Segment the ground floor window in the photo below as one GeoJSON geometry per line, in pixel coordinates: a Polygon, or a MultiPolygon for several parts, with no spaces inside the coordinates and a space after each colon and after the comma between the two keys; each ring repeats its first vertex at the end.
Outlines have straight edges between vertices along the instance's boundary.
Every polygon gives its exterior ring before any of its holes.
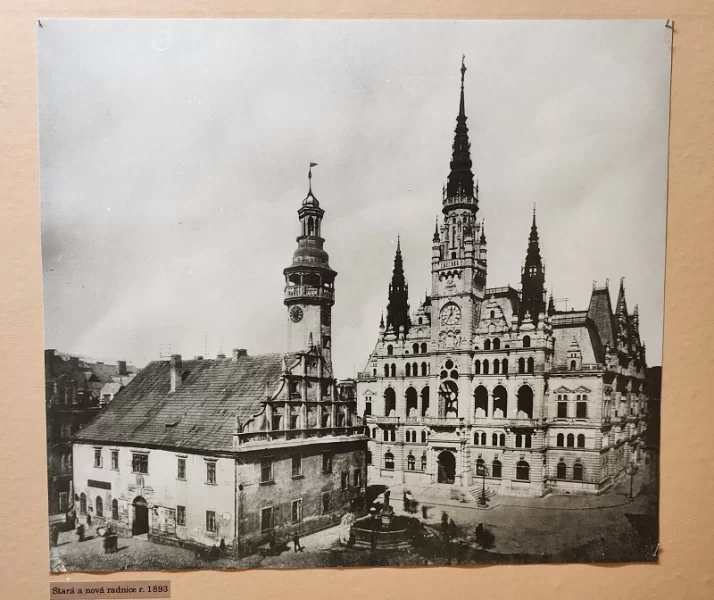
{"type": "Polygon", "coordinates": [[[557,479],[566,479],[567,477],[567,467],[565,463],[560,461],[557,465],[556,470],[556,475],[557,479]]]}
{"type": "Polygon", "coordinates": [[[516,465],[516,480],[522,480],[526,481],[530,480],[530,469],[529,464],[525,461],[519,461],[516,465]]]}
{"type": "Polygon", "coordinates": [[[427,457],[425,453],[421,458],[421,469],[422,471],[426,471],[427,467],[427,457]]]}
{"type": "Polygon", "coordinates": [[[206,531],[211,532],[216,532],[216,515],[215,511],[206,511],[206,531]]]}
{"type": "Polygon", "coordinates": [[[101,497],[97,496],[95,504],[96,514],[97,517],[103,517],[103,501],[101,497]]]}
{"type": "Polygon", "coordinates": [[[80,496],[80,514],[86,514],[87,512],[87,503],[86,496],[83,492],[80,496]]]}
{"type": "Polygon", "coordinates": [[[59,498],[58,496],[59,506],[59,512],[66,512],[69,508],[69,495],[66,491],[64,492],[59,492],[59,498]]]}
{"type": "Polygon", "coordinates": [[[341,490],[344,491],[348,489],[349,479],[349,473],[350,472],[346,471],[341,473],[341,490]]]}
{"type": "Polygon", "coordinates": [[[261,520],[261,532],[265,532],[273,530],[273,508],[271,507],[261,508],[260,516],[261,520]]]}
{"type": "Polygon", "coordinates": [[[115,498],[112,501],[112,520],[118,521],[119,519],[119,513],[118,502],[115,498]]]}
{"type": "Polygon", "coordinates": [[[292,500],[291,507],[291,520],[292,524],[299,524],[302,520],[302,499],[292,500]]]}
{"type": "Polygon", "coordinates": [[[498,460],[494,460],[492,464],[492,477],[497,478],[501,478],[502,476],[502,463],[498,460]]]}
{"type": "Polygon", "coordinates": [[[177,526],[186,526],[186,510],[185,506],[177,505],[176,514],[176,522],[177,526]]]}
{"type": "Polygon", "coordinates": [[[583,480],[583,466],[581,463],[577,463],[574,465],[573,472],[573,479],[579,481],[583,480]]]}
{"type": "Polygon", "coordinates": [[[362,469],[358,468],[354,470],[354,487],[359,488],[361,485],[361,470],[362,469]]]}
{"type": "Polygon", "coordinates": [[[331,511],[331,497],[330,492],[324,492],[321,497],[322,503],[322,513],[327,514],[331,511]]]}
{"type": "Polygon", "coordinates": [[[410,454],[407,458],[407,460],[408,470],[413,471],[415,470],[416,461],[414,456],[410,454]]]}
{"type": "Polygon", "coordinates": [[[391,452],[387,452],[384,456],[384,468],[390,470],[394,470],[395,466],[394,460],[394,456],[391,452]]]}

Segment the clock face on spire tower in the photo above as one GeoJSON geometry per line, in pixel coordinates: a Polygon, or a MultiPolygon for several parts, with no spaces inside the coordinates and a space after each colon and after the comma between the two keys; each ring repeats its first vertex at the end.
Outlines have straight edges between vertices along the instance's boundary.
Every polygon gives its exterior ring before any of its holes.
{"type": "Polygon", "coordinates": [[[450,303],[443,307],[440,313],[440,321],[442,325],[456,325],[460,323],[461,317],[461,310],[459,306],[453,303],[450,303]]]}

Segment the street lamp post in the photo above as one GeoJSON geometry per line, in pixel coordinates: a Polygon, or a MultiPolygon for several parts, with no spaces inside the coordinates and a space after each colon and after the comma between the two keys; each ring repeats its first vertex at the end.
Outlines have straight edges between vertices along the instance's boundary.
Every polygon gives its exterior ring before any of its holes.
{"type": "Polygon", "coordinates": [[[482,478],[482,490],[481,495],[479,501],[480,505],[486,506],[487,502],[487,499],[485,485],[485,478],[487,474],[487,468],[485,464],[481,464],[480,467],[482,478]]]}
{"type": "Polygon", "coordinates": [[[634,462],[630,462],[630,463],[626,468],[626,473],[630,478],[630,485],[629,498],[632,499],[633,497],[633,490],[634,476],[637,471],[637,467],[634,462]]]}

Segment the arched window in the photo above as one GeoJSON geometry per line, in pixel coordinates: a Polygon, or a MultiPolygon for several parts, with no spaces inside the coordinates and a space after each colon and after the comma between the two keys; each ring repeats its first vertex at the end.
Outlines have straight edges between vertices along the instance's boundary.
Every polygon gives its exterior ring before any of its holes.
{"type": "Polygon", "coordinates": [[[492,436],[492,446],[498,446],[498,435],[497,433],[493,433],[492,436]]]}
{"type": "Polygon", "coordinates": [[[412,347],[413,353],[414,354],[418,354],[419,352],[419,344],[415,343],[414,343],[412,347]]]}
{"type": "Polygon", "coordinates": [[[574,447],[575,443],[574,435],[572,434],[568,434],[567,439],[567,447],[574,447]]]}
{"type": "Polygon", "coordinates": [[[527,336],[524,336],[522,340],[523,346],[525,348],[530,348],[531,346],[531,341],[530,337],[526,335],[527,336]]]}
{"type": "Polygon", "coordinates": [[[499,338],[495,338],[493,341],[493,349],[495,350],[499,350],[501,345],[500,340],[499,338]]]}
{"type": "Polygon", "coordinates": [[[384,390],[385,406],[385,416],[390,416],[396,409],[396,394],[394,388],[389,387],[384,390]]]}
{"type": "Polygon", "coordinates": [[[412,372],[413,376],[417,376],[418,374],[418,367],[417,363],[412,363],[412,372]]]}
{"type": "Polygon", "coordinates": [[[422,376],[426,376],[427,374],[427,363],[423,362],[422,364],[421,362],[421,374],[422,376]]]}
{"type": "Polygon", "coordinates": [[[418,319],[418,324],[422,325],[421,324],[423,323],[423,319],[424,318],[420,317],[418,319]]]}
{"type": "Polygon", "coordinates": [[[488,351],[491,350],[491,342],[488,338],[484,343],[484,350],[488,351]]]}
{"type": "Polygon", "coordinates": [[[576,366],[577,364],[575,360],[571,360],[570,365],[570,370],[576,370],[576,366]]]}
{"type": "Polygon", "coordinates": [[[497,459],[493,461],[492,465],[491,476],[494,478],[501,478],[502,476],[502,463],[498,460],[497,459]]]}
{"type": "Polygon", "coordinates": [[[522,385],[517,392],[517,408],[518,418],[522,418],[533,419],[533,391],[531,387],[527,385],[522,385]]]}
{"type": "Polygon", "coordinates": [[[515,439],[515,444],[516,448],[521,448],[523,444],[522,434],[516,434],[515,439]]]}
{"type": "Polygon", "coordinates": [[[387,348],[387,354],[389,355],[393,355],[393,347],[392,345],[388,345],[387,348]]]}
{"type": "Polygon", "coordinates": [[[516,465],[516,479],[521,480],[528,481],[530,478],[530,469],[529,464],[525,461],[519,461],[516,465]]]}
{"type": "Polygon", "coordinates": [[[427,353],[427,345],[425,342],[421,344],[421,352],[423,353],[427,353]]]}
{"type": "Polygon", "coordinates": [[[415,458],[413,455],[409,454],[407,458],[407,464],[408,470],[413,471],[415,470],[415,458]]]}
{"type": "Polygon", "coordinates": [[[119,520],[119,514],[118,503],[117,499],[113,499],[112,502],[112,520],[117,521],[119,520]]]}
{"type": "Polygon", "coordinates": [[[474,443],[475,445],[479,445],[480,443],[480,433],[478,432],[477,431],[474,435],[474,443]]]}
{"type": "Polygon", "coordinates": [[[427,458],[426,454],[423,454],[421,457],[421,469],[422,471],[426,471],[427,467],[427,458]]]}
{"type": "Polygon", "coordinates": [[[583,479],[583,465],[580,463],[576,463],[573,468],[573,479],[578,481],[582,481],[583,479]]]}
{"type": "Polygon", "coordinates": [[[524,374],[525,372],[525,367],[526,363],[524,358],[522,356],[518,361],[518,373],[520,374],[524,374]]]}
{"type": "Polygon", "coordinates": [[[508,413],[508,396],[507,391],[504,386],[498,385],[493,391],[493,418],[506,418],[508,413]]]}
{"type": "Polygon", "coordinates": [[[557,479],[566,479],[567,477],[567,467],[565,463],[565,462],[560,461],[562,462],[558,462],[556,469],[556,475],[557,479]]]}
{"type": "Polygon", "coordinates": [[[407,377],[411,376],[411,365],[408,363],[406,363],[405,369],[405,373],[407,377]]]}
{"type": "Polygon", "coordinates": [[[373,376],[376,377],[377,375],[377,369],[375,368],[373,368],[373,376]]]}
{"type": "Polygon", "coordinates": [[[97,495],[95,503],[96,516],[99,517],[103,517],[103,501],[101,497],[97,495]]]}
{"type": "Polygon", "coordinates": [[[475,408],[475,417],[480,418],[484,418],[488,416],[488,393],[487,389],[483,386],[478,386],[474,392],[475,408]]]}
{"type": "Polygon", "coordinates": [[[80,514],[86,514],[87,512],[87,501],[85,493],[80,494],[80,514]]]}
{"type": "Polygon", "coordinates": [[[384,377],[389,377],[390,370],[388,364],[385,364],[384,367],[384,377]]]}
{"type": "Polygon", "coordinates": [[[530,375],[534,373],[534,361],[533,357],[529,357],[527,363],[527,371],[530,375]]]}
{"type": "Polygon", "coordinates": [[[488,360],[484,360],[483,363],[483,374],[489,375],[489,362],[488,360]]]}
{"type": "Polygon", "coordinates": [[[580,448],[584,448],[585,446],[585,437],[582,433],[577,436],[577,447],[580,448]]]}
{"type": "Polygon", "coordinates": [[[508,374],[508,365],[509,367],[508,359],[503,359],[502,362],[502,371],[504,374],[508,374]]]}
{"type": "Polygon", "coordinates": [[[474,364],[474,374],[479,375],[481,372],[481,364],[480,360],[476,360],[474,364]]]}
{"type": "Polygon", "coordinates": [[[375,427],[376,428],[372,428],[371,437],[374,439],[378,438],[377,437],[377,428],[375,427]]]}
{"type": "Polygon", "coordinates": [[[481,445],[487,445],[487,438],[486,433],[481,433],[481,445]]]}
{"type": "Polygon", "coordinates": [[[384,468],[388,470],[394,470],[395,466],[394,460],[394,456],[391,452],[387,452],[384,456],[384,468]]]}
{"type": "Polygon", "coordinates": [[[494,319],[495,317],[495,312],[496,311],[492,310],[490,312],[490,319],[494,319]]]}
{"type": "Polygon", "coordinates": [[[493,369],[494,374],[499,374],[500,372],[500,363],[498,359],[495,359],[494,362],[494,371],[493,369]]]}
{"type": "Polygon", "coordinates": [[[525,434],[525,447],[527,448],[531,448],[532,446],[532,435],[530,434],[525,434]]]}
{"type": "Polygon", "coordinates": [[[390,371],[391,377],[396,377],[396,365],[394,364],[392,364],[390,368],[390,371]]]}
{"type": "Polygon", "coordinates": [[[563,447],[564,445],[564,434],[560,433],[557,435],[556,442],[557,447],[563,447]]]}
{"type": "Polygon", "coordinates": [[[505,442],[505,434],[500,434],[499,441],[499,445],[503,447],[505,447],[506,443],[505,442]]]}
{"type": "Polygon", "coordinates": [[[311,216],[308,220],[308,229],[307,233],[309,237],[310,236],[314,235],[314,220],[311,216]]]}
{"type": "Polygon", "coordinates": [[[484,476],[485,474],[485,463],[483,459],[479,458],[476,463],[476,474],[479,476],[484,476]]]}
{"type": "Polygon", "coordinates": [[[421,433],[421,443],[426,443],[427,439],[427,432],[424,430],[422,430],[421,433]]]}

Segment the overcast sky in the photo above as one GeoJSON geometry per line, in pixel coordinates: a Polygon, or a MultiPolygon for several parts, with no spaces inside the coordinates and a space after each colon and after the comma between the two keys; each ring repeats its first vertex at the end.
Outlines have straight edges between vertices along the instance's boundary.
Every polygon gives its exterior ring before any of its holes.
{"type": "Polygon", "coordinates": [[[308,162],[317,162],[312,187],[326,213],[323,230],[331,265],[338,273],[333,317],[334,361],[338,378],[362,369],[375,343],[380,315],[385,307],[397,236],[401,241],[413,308],[430,286],[431,239],[449,164],[458,104],[461,54],[466,54],[466,106],[475,176],[480,179],[480,217],[486,220],[489,286],[518,285],[535,202],[548,290],[553,286],[559,309],[586,309],[594,282],[609,279],[614,303],[620,278],[624,276],[630,309],[639,303],[642,335],[650,366],[661,362],[671,32],[662,21],[521,22],[507,21],[89,21],[47,21],[38,29],[43,257],[46,347],[106,360],[127,359],[139,366],[158,358],[161,346],[189,357],[244,347],[252,354],[285,350],[287,341],[282,269],[290,264],[298,231],[297,210],[306,193],[308,162]]]}

